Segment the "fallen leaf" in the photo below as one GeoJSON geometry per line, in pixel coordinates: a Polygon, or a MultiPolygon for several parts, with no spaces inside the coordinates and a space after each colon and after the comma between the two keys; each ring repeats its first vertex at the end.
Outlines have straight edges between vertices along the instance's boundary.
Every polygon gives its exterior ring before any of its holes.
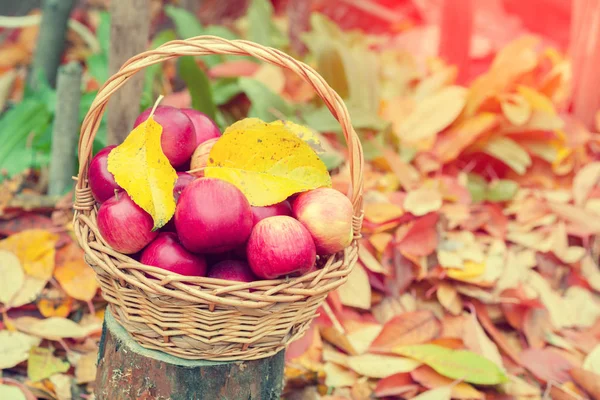
{"type": "Polygon", "coordinates": [[[494,342],[488,337],[478,321],[476,316],[472,314],[469,319],[469,322],[464,330],[463,340],[467,348],[493,362],[500,370],[504,371],[505,369],[500,353],[494,342]]]}
{"type": "Polygon", "coordinates": [[[539,388],[528,383],[524,380],[516,376],[510,375],[509,377],[509,381],[501,385],[501,387],[504,392],[517,398],[541,398],[541,391],[539,388]]]}
{"type": "Polygon", "coordinates": [[[57,266],[54,272],[54,276],[68,295],[76,299],[83,301],[90,301],[95,295],[98,289],[98,284],[96,280],[96,275],[94,271],[84,260],[84,253],[76,244],[72,243],[67,246],[77,247],[73,250],[75,255],[62,264],[57,266]]]}
{"type": "Polygon", "coordinates": [[[326,362],[323,368],[326,375],[325,384],[329,387],[349,387],[353,385],[356,381],[358,379],[358,375],[354,371],[350,370],[331,362],[326,362]]]}
{"type": "Polygon", "coordinates": [[[429,366],[442,375],[454,379],[461,379],[470,383],[486,385],[492,385],[502,383],[507,381],[506,375],[492,362],[472,352],[464,350],[453,350],[436,345],[428,344],[405,346],[399,346],[394,349],[394,353],[417,360],[429,366]]]}
{"type": "Polygon", "coordinates": [[[34,301],[44,289],[46,285],[47,281],[46,279],[39,279],[26,275],[23,284],[19,290],[16,294],[12,299],[10,305],[12,307],[19,307],[30,303],[34,301]]]}
{"type": "Polygon", "coordinates": [[[422,363],[408,358],[370,354],[364,354],[362,355],[352,356],[348,357],[348,366],[360,375],[372,378],[383,378],[396,373],[409,372],[418,367],[422,363]]]}
{"type": "Polygon", "coordinates": [[[209,156],[208,165],[205,171],[205,176],[222,179],[236,185],[246,196],[253,206],[264,206],[283,201],[290,195],[320,187],[331,187],[331,180],[326,167],[315,152],[303,141],[283,127],[262,122],[242,120],[230,126],[212,148],[209,156]]]}
{"type": "Polygon", "coordinates": [[[586,370],[600,375],[600,344],[595,346],[593,350],[586,356],[583,363],[582,368],[586,370]]]}
{"type": "Polygon", "coordinates": [[[11,252],[17,256],[26,274],[34,278],[47,281],[51,278],[54,269],[55,247],[59,237],[55,234],[44,230],[34,229],[23,231],[12,235],[0,242],[0,250],[5,250],[11,252]]]}
{"type": "Polygon", "coordinates": [[[387,271],[381,264],[368,250],[368,249],[361,245],[358,250],[358,254],[359,260],[364,267],[375,273],[379,273],[387,275],[387,271]]]}
{"type": "Polygon", "coordinates": [[[465,261],[463,267],[464,268],[450,268],[446,269],[447,276],[453,279],[465,282],[473,282],[478,278],[485,272],[486,268],[485,263],[478,263],[471,261],[465,261]]]}
{"type": "Polygon", "coordinates": [[[364,205],[364,218],[369,221],[376,224],[381,224],[398,218],[404,215],[404,210],[399,206],[395,204],[391,203],[368,203],[364,205]]]}
{"type": "Polygon", "coordinates": [[[19,260],[13,253],[5,250],[0,250],[0,302],[10,307],[11,301],[21,288],[25,280],[25,276],[19,260]]]}
{"type": "Polygon", "coordinates": [[[531,158],[527,152],[516,142],[506,137],[496,136],[488,141],[482,146],[482,151],[495,158],[503,162],[519,175],[522,175],[526,172],[527,168],[531,166],[532,162],[531,158]]]}
{"type": "Polygon", "coordinates": [[[468,147],[480,138],[484,134],[489,132],[499,124],[499,119],[496,114],[483,112],[467,119],[456,126],[441,134],[435,144],[432,151],[442,163],[447,163],[454,160],[468,147]]]}
{"type": "Polygon", "coordinates": [[[74,299],[64,294],[62,290],[52,288],[44,291],[43,296],[38,300],[37,305],[40,312],[44,317],[61,317],[66,318],[70,313],[74,303],[74,299]]]}
{"type": "Polygon", "coordinates": [[[588,197],[590,192],[597,184],[600,180],[600,162],[593,162],[582,167],[577,173],[573,179],[572,189],[573,197],[575,205],[580,207],[583,206],[588,197]]]}
{"type": "Polygon", "coordinates": [[[367,324],[365,326],[350,332],[346,335],[348,340],[351,344],[358,354],[362,354],[366,352],[369,348],[374,339],[379,335],[383,328],[383,326],[378,324],[367,324]]]}
{"type": "Polygon", "coordinates": [[[516,126],[520,126],[526,123],[531,116],[532,109],[530,103],[522,96],[518,94],[510,94],[502,97],[500,104],[503,113],[510,123],[516,126]]]}
{"type": "Polygon", "coordinates": [[[0,398],[4,399],[15,400],[28,400],[25,394],[21,391],[19,387],[4,384],[0,384],[0,398]]]}
{"type": "Polygon", "coordinates": [[[373,342],[370,347],[370,351],[385,353],[390,353],[398,346],[418,344],[424,343],[436,338],[440,334],[441,328],[439,323],[431,311],[422,310],[422,311],[403,313],[386,322],[381,332],[373,342]]]}
{"type": "Polygon", "coordinates": [[[403,252],[415,256],[426,256],[435,251],[438,243],[438,235],[436,229],[439,216],[437,213],[431,213],[399,227],[396,231],[395,238],[397,248],[403,252]]]}
{"type": "Polygon", "coordinates": [[[520,364],[520,357],[518,351],[502,334],[491,319],[484,305],[479,302],[475,301],[473,303],[479,320],[482,326],[503,352],[509,356],[515,363],[520,364]]]}
{"type": "Polygon", "coordinates": [[[346,282],[337,289],[341,303],[346,306],[354,307],[367,310],[371,308],[371,287],[369,283],[368,275],[362,266],[358,263],[350,273],[346,282]]]}
{"type": "Polygon", "coordinates": [[[82,384],[92,382],[94,382],[96,378],[97,365],[97,361],[98,355],[94,350],[81,356],[78,361],[75,370],[75,377],[78,384],[82,384]]]}
{"type": "Polygon", "coordinates": [[[69,363],[58,358],[53,355],[53,350],[46,348],[34,347],[30,349],[28,361],[27,372],[28,378],[35,382],[48,378],[54,374],[66,372],[70,367],[69,363]]]}
{"type": "Polygon", "coordinates": [[[521,354],[521,358],[523,366],[533,373],[537,378],[545,382],[556,382],[563,383],[570,380],[569,372],[574,366],[572,363],[555,351],[549,348],[541,349],[530,348],[525,350],[521,354]]]}
{"type": "Polygon", "coordinates": [[[29,351],[31,348],[40,345],[41,339],[19,332],[13,332],[5,330],[0,330],[0,370],[14,367],[21,362],[25,361],[29,356],[29,351]]]}
{"type": "Polygon", "coordinates": [[[430,390],[412,398],[414,400],[451,400],[452,389],[449,385],[444,387],[441,387],[436,389],[430,390]]]}
{"type": "Polygon", "coordinates": [[[416,216],[423,216],[431,212],[438,211],[441,207],[443,203],[442,197],[438,190],[422,186],[419,189],[408,192],[404,202],[404,210],[411,213],[416,216]]]}
{"type": "Polygon", "coordinates": [[[453,315],[458,315],[462,312],[463,304],[459,294],[453,286],[447,283],[443,282],[438,286],[436,293],[437,298],[440,303],[447,310],[453,315]]]}
{"type": "Polygon", "coordinates": [[[49,379],[53,386],[58,400],[72,400],[72,395],[71,391],[72,381],[73,380],[71,376],[66,374],[55,374],[49,378],[49,379]]]}
{"type": "Polygon", "coordinates": [[[600,374],[580,368],[576,367],[569,371],[570,376],[573,378],[574,382],[583,388],[587,392],[591,395],[593,399],[600,399],[600,374]]]}
{"type": "Polygon", "coordinates": [[[516,91],[529,103],[532,109],[541,111],[553,115],[557,113],[552,102],[548,97],[534,89],[530,87],[523,85],[517,85],[516,91]]]}
{"type": "Polygon", "coordinates": [[[434,389],[446,386],[452,386],[452,398],[457,399],[465,399],[469,400],[478,399],[485,399],[485,395],[474,388],[474,387],[469,384],[462,382],[453,385],[453,380],[441,375],[428,366],[421,366],[410,373],[411,377],[417,382],[429,389],[434,389]]]}
{"type": "Polygon", "coordinates": [[[408,142],[416,142],[430,138],[450,125],[458,116],[461,112],[465,104],[468,91],[464,87],[456,86],[450,86],[439,91],[431,95],[419,102],[409,116],[402,120],[398,127],[396,134],[402,140],[408,142]]]}
{"type": "Polygon", "coordinates": [[[163,128],[150,115],[147,120],[135,127],[122,143],[112,150],[108,156],[108,171],[113,174],[118,185],[123,188],[136,204],[152,216],[154,223],[154,229],[161,228],[170,220],[175,211],[175,200],[173,196],[173,190],[177,177],[177,173],[163,152],[161,145],[161,139],[163,128]]]}
{"type": "Polygon", "coordinates": [[[414,385],[410,373],[398,373],[383,378],[378,381],[374,391],[375,396],[378,397],[399,396],[409,391],[413,390],[416,385],[414,385]]]}
{"type": "Polygon", "coordinates": [[[45,319],[41,319],[25,316],[13,320],[14,325],[18,330],[34,336],[50,340],[56,340],[64,338],[81,338],[86,337],[101,330],[102,322],[98,321],[85,326],[76,323],[71,320],[65,318],[55,317],[45,319]]]}

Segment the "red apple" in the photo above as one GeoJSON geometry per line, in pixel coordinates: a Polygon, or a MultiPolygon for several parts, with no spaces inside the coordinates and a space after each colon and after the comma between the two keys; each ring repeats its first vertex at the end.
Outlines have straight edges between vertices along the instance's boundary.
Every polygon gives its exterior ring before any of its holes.
{"type": "Polygon", "coordinates": [[[199,178],[189,184],[181,194],[175,212],[175,224],[180,240],[184,247],[190,251],[200,253],[221,253],[233,249],[246,241],[252,229],[252,214],[249,202],[241,191],[234,185],[225,181],[213,178],[199,178]]]}
{"type": "Polygon", "coordinates": [[[215,122],[203,113],[194,109],[185,108],[180,110],[187,115],[192,122],[195,132],[197,146],[208,140],[212,138],[217,138],[221,136],[221,132],[215,122]]]}
{"type": "Polygon", "coordinates": [[[121,188],[116,182],[113,174],[108,171],[107,164],[108,155],[112,149],[117,146],[113,145],[104,148],[97,153],[91,161],[88,170],[89,184],[93,197],[98,203],[102,203],[115,195],[115,191],[121,190],[121,188]]]}
{"type": "Polygon", "coordinates": [[[260,221],[253,229],[247,244],[247,255],[249,263],[254,273],[258,276],[265,279],[273,279],[287,275],[296,274],[302,275],[313,268],[316,258],[316,252],[314,243],[309,232],[301,223],[289,216],[274,216],[260,221]]]}
{"type": "Polygon", "coordinates": [[[186,172],[177,172],[178,177],[175,184],[173,191],[173,194],[176,202],[177,202],[184,188],[186,187],[192,182],[196,179],[194,176],[186,172]]]}
{"type": "Polygon", "coordinates": [[[258,279],[256,277],[250,268],[247,262],[238,260],[224,260],[211,267],[208,272],[207,277],[212,278],[220,279],[243,282],[251,282],[258,279]]]}
{"type": "Polygon", "coordinates": [[[137,205],[133,201],[125,192],[121,192],[105,201],[100,207],[97,217],[97,222],[100,233],[107,243],[115,250],[121,253],[128,254],[136,253],[142,249],[158,235],[157,231],[152,232],[153,226],[153,218],[137,205]]]}
{"type": "MultiPolygon", "coordinates": [[[[154,120],[162,126],[161,146],[164,153],[173,167],[177,167],[185,163],[191,156],[196,146],[196,137],[193,124],[189,117],[180,110],[176,108],[168,106],[158,106],[155,111],[153,116],[154,120]]],[[[135,127],[147,120],[150,115],[152,109],[148,108],[138,116],[134,124],[135,127]]]]}
{"type": "Polygon", "coordinates": [[[284,200],[283,202],[278,203],[268,206],[258,207],[260,206],[252,206],[253,220],[254,225],[266,218],[281,215],[292,216],[292,210],[289,202],[284,200]]]}
{"type": "MultiPolygon", "coordinates": [[[[214,138],[206,141],[200,144],[195,150],[191,157],[190,170],[196,170],[201,168],[205,168],[207,164],[210,152],[215,143],[217,142],[218,138],[214,138]]],[[[196,171],[190,173],[197,177],[204,177],[204,171],[202,170],[196,171]]]]}
{"type": "Polygon", "coordinates": [[[142,264],[154,266],[182,275],[191,276],[204,276],[206,272],[207,268],[206,262],[203,256],[188,252],[178,241],[176,233],[163,232],[146,247],[141,254],[140,261],[142,264]]]}
{"type": "Polygon", "coordinates": [[[294,200],[292,206],[294,215],[309,231],[314,241],[317,250],[317,254],[324,255],[334,254],[349,246],[353,238],[353,230],[352,223],[353,209],[350,200],[340,192],[334,189],[328,188],[320,188],[302,193],[294,200]]]}

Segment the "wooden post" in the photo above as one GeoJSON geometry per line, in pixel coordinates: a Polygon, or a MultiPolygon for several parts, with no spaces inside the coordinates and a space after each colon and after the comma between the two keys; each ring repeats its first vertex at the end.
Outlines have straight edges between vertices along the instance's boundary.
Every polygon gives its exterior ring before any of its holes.
{"type": "Polygon", "coordinates": [[[76,164],[75,159],[79,133],[79,105],[81,94],[81,83],[82,69],[79,63],[72,62],[59,68],[57,84],[57,98],[54,125],[52,135],[52,147],[49,182],[49,195],[61,195],[72,188],[73,182],[72,177],[75,173],[76,164]]]}
{"type": "Polygon", "coordinates": [[[28,78],[28,83],[32,89],[36,89],[37,82],[40,73],[43,73],[51,86],[55,86],[57,70],[62,58],[65,41],[68,22],[71,11],[75,3],[75,0],[45,0],[43,4],[42,17],[31,71],[28,78]]]}
{"type": "MultiPolygon", "coordinates": [[[[126,61],[133,56],[147,50],[150,25],[150,0],[145,0],[110,1],[111,26],[110,37],[109,70],[111,75],[117,72],[126,61]]],[[[144,83],[144,73],[139,73],[134,76],[120,89],[111,95],[108,105],[108,135],[107,140],[108,144],[120,144],[133,128],[134,121],[140,113],[139,105],[144,83]]]]}
{"type": "Polygon", "coordinates": [[[265,359],[251,361],[231,362],[195,361],[178,358],[158,351],[146,349],[137,344],[111,314],[107,308],[100,345],[95,394],[97,400],[161,399],[180,400],[202,399],[211,400],[279,400],[283,386],[284,351],[265,359]]]}

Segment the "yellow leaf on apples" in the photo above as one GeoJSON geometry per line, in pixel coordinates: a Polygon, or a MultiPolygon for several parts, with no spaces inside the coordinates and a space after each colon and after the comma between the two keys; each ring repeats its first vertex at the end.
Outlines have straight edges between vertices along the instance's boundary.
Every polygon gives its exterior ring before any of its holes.
{"type": "Polygon", "coordinates": [[[55,264],[55,246],[58,240],[58,235],[45,230],[36,229],[22,231],[14,234],[5,239],[0,242],[0,250],[5,250],[13,253],[19,260],[25,273],[31,277],[46,281],[51,279],[55,264]]]}
{"type": "Polygon", "coordinates": [[[210,153],[205,176],[225,180],[237,186],[254,206],[266,206],[280,202],[293,194],[321,187],[331,187],[331,179],[325,165],[311,147],[282,125],[242,120],[231,126],[213,147],[210,153]]]}
{"type": "Polygon", "coordinates": [[[108,158],[108,171],[113,174],[118,185],[122,187],[136,204],[152,216],[155,230],[163,226],[171,219],[175,211],[175,200],[173,196],[173,189],[178,175],[163,152],[161,145],[161,139],[163,128],[151,116],[139,125],[127,136],[124,142],[110,152],[108,158]]]}

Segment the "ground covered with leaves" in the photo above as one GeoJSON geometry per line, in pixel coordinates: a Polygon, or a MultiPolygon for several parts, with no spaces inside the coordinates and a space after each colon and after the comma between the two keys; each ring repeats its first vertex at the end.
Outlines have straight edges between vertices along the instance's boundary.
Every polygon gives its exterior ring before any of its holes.
{"type": "MultiPolygon", "coordinates": [[[[369,399],[373,398],[464,399],[600,399],[600,282],[598,232],[600,228],[600,174],[598,126],[586,126],[570,114],[573,82],[569,60],[545,38],[525,35],[498,15],[491,21],[508,30],[502,35],[479,23],[474,30],[478,45],[469,53],[468,74],[416,45],[431,35],[425,7],[405,9],[407,24],[387,27],[395,33],[374,35],[357,30],[342,30],[334,20],[340,17],[325,6],[310,15],[307,33],[286,35],[292,17],[276,16],[269,2],[254,0],[247,15],[226,25],[202,25],[185,10],[169,6],[162,17],[173,25],[154,34],[153,47],[169,39],[206,34],[249,39],[286,50],[315,67],[346,101],[365,150],[364,220],[359,261],[346,284],[331,294],[308,333],[287,350],[286,399],[369,399]],[[410,17],[419,11],[425,18],[410,17]]],[[[0,398],[26,398],[72,399],[92,397],[96,355],[104,305],[92,271],[85,263],[71,233],[71,194],[57,200],[41,197],[48,154],[47,132],[52,121],[53,91],[47,87],[47,96],[28,98],[19,85],[21,66],[7,65],[0,79],[12,79],[5,100],[19,100],[0,119],[3,128],[9,120],[20,129],[10,131],[16,153],[0,153],[0,165],[6,173],[0,194],[0,298],[2,317],[0,324],[0,398]],[[33,103],[45,118],[32,121],[27,119],[33,103]],[[27,130],[16,122],[28,120],[27,130]]],[[[327,151],[322,157],[333,176],[333,186],[346,194],[350,189],[346,150],[339,127],[309,86],[291,73],[241,57],[213,56],[194,62],[171,62],[147,69],[143,108],[159,93],[168,93],[162,104],[196,107],[215,117],[223,127],[246,116],[267,120],[286,119],[311,127],[327,151]]],[[[107,13],[92,9],[85,18],[98,49],[74,35],[66,57],[84,60],[87,68],[82,110],[88,106],[98,85],[106,79],[107,13]]],[[[26,64],[28,36],[34,28],[18,29],[0,50],[26,64]]],[[[97,148],[105,145],[101,128],[97,148]]]]}

